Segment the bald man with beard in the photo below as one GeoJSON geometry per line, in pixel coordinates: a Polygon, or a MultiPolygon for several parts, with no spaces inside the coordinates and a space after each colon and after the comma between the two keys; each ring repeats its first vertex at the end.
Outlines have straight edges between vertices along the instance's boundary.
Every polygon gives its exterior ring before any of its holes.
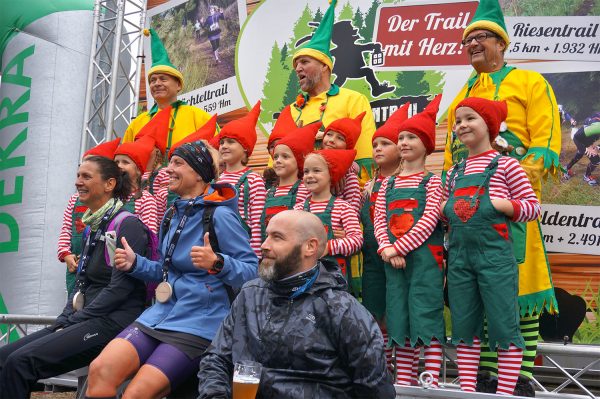
{"type": "Polygon", "coordinates": [[[248,360],[262,363],[263,369],[257,398],[395,398],[395,391],[386,368],[382,335],[372,316],[347,291],[346,282],[336,265],[319,259],[326,249],[327,237],[319,218],[307,212],[290,210],[281,212],[272,218],[267,228],[267,238],[262,245],[263,258],[259,268],[259,278],[246,284],[233,303],[231,313],[224,321],[200,365],[199,376],[199,398],[230,398],[233,366],[237,361],[248,360]]]}

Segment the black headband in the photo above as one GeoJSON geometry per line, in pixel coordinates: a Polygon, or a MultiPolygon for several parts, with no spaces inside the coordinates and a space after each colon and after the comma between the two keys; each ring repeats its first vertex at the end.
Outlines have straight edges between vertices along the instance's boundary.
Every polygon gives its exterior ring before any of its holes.
{"type": "Polygon", "coordinates": [[[195,172],[202,178],[204,182],[209,183],[215,178],[215,174],[213,166],[213,159],[205,144],[201,141],[195,141],[197,142],[186,143],[178,147],[173,151],[173,155],[177,155],[186,161],[195,172]]]}

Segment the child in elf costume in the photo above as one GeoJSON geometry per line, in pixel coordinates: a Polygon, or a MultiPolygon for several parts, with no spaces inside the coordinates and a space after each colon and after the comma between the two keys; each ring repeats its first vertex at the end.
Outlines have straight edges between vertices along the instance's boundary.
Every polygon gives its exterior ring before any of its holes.
{"type": "MultiPolygon", "coordinates": [[[[327,248],[324,257],[336,262],[350,285],[352,281],[351,270],[349,263],[349,257],[359,251],[363,243],[363,236],[361,231],[357,212],[344,200],[331,194],[331,190],[343,177],[352,163],[356,154],[356,150],[335,150],[325,149],[308,154],[304,162],[303,183],[311,194],[303,203],[295,206],[295,210],[304,210],[312,213],[320,218],[327,232],[328,238],[327,248]],[[334,230],[343,230],[345,233],[343,238],[337,238],[334,234],[334,230]]],[[[356,294],[355,286],[352,290],[356,294]]]]}
{"type": "Polygon", "coordinates": [[[386,360],[389,368],[393,369],[392,363],[393,349],[388,343],[388,336],[385,324],[386,292],[386,280],[384,268],[384,263],[378,253],[378,246],[374,232],[374,221],[375,205],[382,182],[395,173],[400,164],[400,153],[397,146],[399,124],[407,119],[410,104],[406,103],[392,114],[382,126],[375,131],[372,142],[373,150],[373,159],[377,167],[376,174],[374,178],[367,182],[363,196],[363,204],[361,208],[360,217],[363,228],[364,243],[362,248],[363,262],[362,287],[362,303],[376,319],[383,333],[386,355],[386,360]]]}
{"type": "Polygon", "coordinates": [[[150,154],[146,168],[146,172],[142,175],[141,182],[141,187],[155,197],[157,206],[157,214],[159,221],[163,217],[167,207],[167,202],[175,199],[169,197],[167,188],[169,179],[166,169],[163,165],[163,161],[166,156],[166,141],[169,130],[171,106],[158,111],[150,121],[145,125],[141,129],[135,137],[134,142],[150,136],[154,141],[154,148],[150,154]]]}
{"type": "Polygon", "coordinates": [[[261,241],[266,240],[266,228],[271,218],[281,211],[292,209],[298,204],[303,204],[309,194],[301,179],[304,165],[304,157],[314,150],[315,136],[322,123],[316,123],[300,128],[294,128],[284,137],[278,140],[275,145],[273,157],[273,168],[278,177],[278,185],[270,188],[267,193],[265,205],[261,217],[261,241]]]}
{"type": "Polygon", "coordinates": [[[498,379],[497,394],[512,396],[520,370],[524,343],[519,326],[518,283],[519,273],[516,259],[513,255],[513,246],[509,221],[525,222],[537,219],[540,213],[540,205],[525,172],[516,159],[502,155],[492,148],[491,144],[499,134],[501,124],[507,118],[507,106],[505,101],[499,102],[476,97],[467,97],[456,105],[454,129],[458,138],[468,148],[468,157],[451,168],[448,172],[443,192],[442,211],[449,224],[448,249],[448,273],[447,280],[452,321],[452,342],[457,345],[458,366],[461,390],[474,392],[476,381],[484,319],[484,315],[487,320],[488,332],[488,344],[492,351],[498,351],[498,379]]]}
{"type": "Polygon", "coordinates": [[[389,345],[396,348],[396,383],[400,385],[411,385],[416,378],[416,369],[412,366],[423,345],[425,354],[425,368],[432,376],[431,386],[437,387],[442,358],[441,344],[445,337],[443,313],[443,234],[439,217],[439,209],[441,193],[441,179],[425,169],[426,157],[435,149],[435,123],[441,95],[437,95],[422,112],[399,124],[398,146],[402,159],[399,171],[383,181],[375,205],[374,229],[379,247],[378,252],[385,263],[386,295],[386,317],[389,345]]]}
{"type": "Polygon", "coordinates": [[[157,205],[155,197],[145,190],[141,189],[141,176],[145,173],[147,164],[151,154],[155,147],[155,143],[152,137],[146,136],[132,143],[122,143],[115,151],[114,161],[122,171],[127,173],[132,183],[133,189],[132,193],[123,206],[128,212],[139,215],[141,221],[154,233],[158,233],[158,228],[157,205]]]}
{"type": "MultiPolygon", "coordinates": [[[[361,124],[366,112],[363,112],[355,118],[343,118],[333,121],[325,130],[323,141],[323,149],[344,150],[350,150],[354,148],[361,134],[361,124]]],[[[358,176],[358,165],[353,163],[337,186],[341,190],[337,195],[347,202],[359,213],[361,198],[360,188],[358,176]]]]}
{"type": "MultiPolygon", "coordinates": [[[[267,150],[273,162],[273,160],[275,145],[291,131],[295,131],[297,127],[289,112],[289,106],[287,106],[279,115],[268,138],[267,145],[267,150]]],[[[272,165],[272,162],[263,170],[263,177],[265,181],[265,185],[267,190],[278,185],[278,177],[272,165]]]]}
{"type": "Polygon", "coordinates": [[[261,228],[260,221],[265,203],[266,193],[264,182],[261,176],[246,166],[251,155],[257,140],[256,125],[260,111],[260,100],[246,116],[225,124],[218,135],[219,139],[219,152],[220,158],[226,165],[226,169],[219,177],[218,182],[232,184],[239,193],[238,202],[239,215],[243,226],[249,234],[251,247],[260,259],[261,255],[261,228]]]}
{"type": "MultiPolygon", "coordinates": [[[[67,266],[65,279],[67,292],[69,296],[75,285],[78,259],[82,250],[82,235],[86,226],[81,220],[83,215],[88,208],[79,201],[79,196],[76,192],[70,198],[63,214],[63,221],[58,240],[58,261],[66,263],[66,268],[67,266]]],[[[110,159],[114,159],[114,153],[120,142],[120,137],[113,140],[100,144],[88,150],[81,159],[83,160],[89,156],[101,156],[110,159]]]]}

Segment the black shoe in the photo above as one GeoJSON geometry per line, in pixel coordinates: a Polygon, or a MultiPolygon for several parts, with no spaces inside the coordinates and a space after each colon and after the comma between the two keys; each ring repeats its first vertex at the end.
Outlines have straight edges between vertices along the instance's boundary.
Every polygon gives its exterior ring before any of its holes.
{"type": "Polygon", "coordinates": [[[498,381],[497,377],[493,376],[486,372],[482,372],[477,374],[476,392],[486,393],[490,393],[495,394],[497,389],[498,381]]]}
{"type": "Polygon", "coordinates": [[[514,396],[527,397],[535,397],[535,390],[533,381],[527,377],[520,375],[517,381],[514,392],[514,396]]]}

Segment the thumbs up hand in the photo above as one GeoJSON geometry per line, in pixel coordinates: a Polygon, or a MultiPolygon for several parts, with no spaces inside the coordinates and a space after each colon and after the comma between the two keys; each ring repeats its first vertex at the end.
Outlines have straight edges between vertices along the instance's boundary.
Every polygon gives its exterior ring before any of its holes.
{"type": "Polygon", "coordinates": [[[217,257],[211,246],[208,231],[204,235],[204,246],[193,246],[191,249],[190,255],[193,265],[197,268],[207,270],[211,270],[213,266],[217,260],[217,257]]]}
{"type": "Polygon", "coordinates": [[[114,258],[114,262],[115,266],[118,270],[126,272],[130,270],[132,266],[135,261],[136,255],[132,249],[127,242],[126,238],[122,236],[121,241],[123,248],[116,248],[114,258]]]}

